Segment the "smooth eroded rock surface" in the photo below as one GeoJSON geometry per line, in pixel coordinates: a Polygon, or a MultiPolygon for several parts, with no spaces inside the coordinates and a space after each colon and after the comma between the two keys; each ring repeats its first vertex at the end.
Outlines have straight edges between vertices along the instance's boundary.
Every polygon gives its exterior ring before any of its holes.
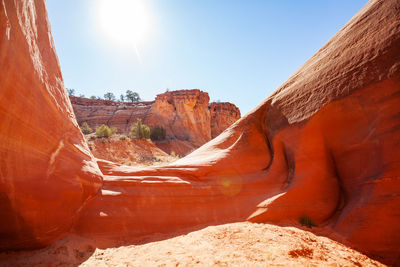
{"type": "Polygon", "coordinates": [[[321,49],[311,58],[268,99],[213,140],[186,157],[167,167],[138,169],[105,162],[98,162],[105,177],[103,191],[81,212],[82,216],[75,229],[77,233],[94,238],[127,239],[156,232],[170,232],[197,224],[216,224],[247,219],[254,222],[270,222],[282,224],[297,224],[301,217],[307,216],[321,227],[325,227],[349,242],[356,248],[386,263],[399,263],[400,251],[400,134],[400,17],[400,2],[395,0],[383,1],[371,1],[358,13],[321,49]]]}
{"type": "MultiPolygon", "coordinates": [[[[96,160],[104,177],[102,188],[86,206],[81,205],[97,191],[101,177],[77,127],[65,92],[50,36],[43,2],[3,1],[0,7],[1,46],[0,99],[0,178],[2,223],[1,228],[3,248],[23,248],[46,244],[67,231],[79,209],[79,216],[72,232],[102,248],[131,244],[156,233],[175,234],[194,227],[248,220],[295,226],[306,216],[317,225],[318,233],[347,244],[382,262],[395,265],[400,263],[400,88],[400,2],[396,0],[370,2],[271,96],[251,112],[228,128],[224,132],[189,155],[168,166],[144,168],[126,166],[104,160],[96,160]]],[[[160,98],[160,112],[150,115],[163,118],[175,117],[176,121],[167,121],[165,126],[175,125],[194,129],[204,141],[212,136],[197,120],[209,121],[205,103],[209,100],[195,93],[191,101],[186,102],[168,95],[160,98]],[[170,102],[186,112],[182,117],[176,116],[170,102]]],[[[290,248],[287,256],[312,255],[309,250],[290,248]]],[[[189,140],[193,136],[176,132],[189,140]]],[[[75,255],[86,257],[78,249],[75,255]]],[[[268,244],[268,237],[259,241],[268,244]]]]}
{"type": "Polygon", "coordinates": [[[86,201],[97,193],[102,183],[102,176],[88,148],[75,120],[70,102],[65,91],[62,77],[51,34],[44,1],[16,1],[6,0],[0,2],[0,219],[0,249],[13,249],[32,248],[46,245],[68,232],[78,212],[86,201]]]}

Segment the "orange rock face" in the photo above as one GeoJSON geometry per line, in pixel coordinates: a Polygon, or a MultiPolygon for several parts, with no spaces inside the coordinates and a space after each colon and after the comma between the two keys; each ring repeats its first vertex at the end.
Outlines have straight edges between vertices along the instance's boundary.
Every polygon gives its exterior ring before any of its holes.
{"type": "Polygon", "coordinates": [[[156,164],[166,160],[171,157],[159,148],[152,142],[147,140],[132,140],[129,138],[120,139],[112,137],[105,139],[96,139],[88,141],[90,150],[95,157],[99,159],[102,159],[126,165],[133,165],[148,164],[152,163],[156,164]]]}
{"type": "Polygon", "coordinates": [[[146,124],[150,126],[162,126],[166,129],[167,139],[163,141],[156,142],[157,146],[169,154],[173,152],[178,155],[183,156],[191,152],[216,136],[240,118],[240,111],[235,105],[227,102],[221,103],[213,103],[209,104],[209,98],[208,93],[195,89],[190,90],[183,90],[171,91],[157,95],[155,101],[132,103],[122,103],[114,101],[102,100],[95,100],[71,96],[70,98],[79,124],[86,122],[94,129],[103,124],[109,125],[117,128],[119,133],[127,134],[139,117],[146,124]]]}
{"type": "MultiPolygon", "coordinates": [[[[340,241],[350,242],[357,249],[388,264],[400,263],[400,109],[400,2],[396,0],[370,2],[358,13],[322,48],[312,57],[270,97],[220,135],[186,157],[168,166],[139,169],[103,160],[97,161],[104,178],[101,191],[81,209],[73,230],[75,234],[101,241],[104,246],[117,245],[121,242],[136,240],[153,233],[172,233],[183,228],[246,220],[257,222],[297,225],[300,218],[307,216],[319,225],[320,233],[340,241]]],[[[41,50],[30,50],[15,18],[33,12],[23,12],[6,1],[7,16],[0,16],[3,34],[10,23],[16,41],[12,47],[5,34],[2,38],[1,55],[2,65],[7,66],[7,72],[1,72],[1,119],[0,135],[2,207],[7,224],[1,224],[1,233],[12,233],[7,241],[16,243],[15,239],[26,244],[36,244],[41,238],[67,231],[71,219],[84,201],[94,193],[99,176],[73,119],[63,87],[51,86],[61,79],[54,52],[45,54],[46,44],[41,50]],[[29,101],[17,96],[21,92],[34,97],[29,101]],[[20,117],[30,104],[29,118],[20,117]],[[82,190],[74,191],[77,182],[82,190]],[[64,143],[59,150],[60,139],[64,143]],[[13,64],[8,60],[14,56],[13,64]],[[48,172],[52,178],[46,180],[48,172]],[[21,90],[11,90],[17,86],[21,90]]],[[[167,97],[162,99],[159,116],[174,115],[167,97]]],[[[189,111],[203,101],[195,96],[191,105],[179,108],[189,111]]],[[[38,7],[38,20],[46,18],[42,2],[38,7]]],[[[203,135],[204,129],[192,123],[192,128],[203,135]]],[[[187,112],[189,121],[197,115],[187,112]]],[[[33,6],[21,5],[29,10],[33,6]]]]}
{"type": "Polygon", "coordinates": [[[46,245],[69,231],[78,211],[87,200],[97,193],[102,183],[102,176],[77,126],[64,86],[47,18],[44,1],[7,1],[0,1],[0,209],[0,249],[12,249],[31,248],[46,245]]]}
{"type": "Polygon", "coordinates": [[[208,94],[196,89],[192,90],[183,90],[167,92],[157,95],[154,105],[146,118],[145,122],[150,125],[156,123],[164,127],[167,131],[167,135],[179,140],[187,141],[197,148],[211,139],[210,120],[210,114],[208,108],[209,98],[208,94]]]}
{"type": "Polygon", "coordinates": [[[205,225],[244,220],[290,224],[296,224],[302,216],[307,216],[327,231],[348,241],[355,247],[371,256],[388,263],[398,263],[400,255],[400,214],[397,210],[400,203],[400,103],[400,1],[371,1],[357,14],[319,51],[270,97],[256,109],[237,122],[216,138],[188,156],[167,167],[144,169],[140,170],[101,161],[100,167],[105,176],[103,191],[82,212],[81,217],[75,229],[77,233],[95,238],[127,239],[159,232],[170,232],[192,225],[205,225]]]}
{"type": "Polygon", "coordinates": [[[102,100],[96,100],[85,98],[70,96],[71,103],[79,125],[82,125],[83,122],[87,122],[94,130],[103,124],[109,125],[111,127],[116,127],[119,133],[127,134],[132,126],[136,123],[137,119],[145,119],[155,101],[132,103],[121,103],[116,101],[102,100]]]}
{"type": "Polygon", "coordinates": [[[211,119],[211,137],[214,138],[216,137],[235,122],[240,119],[241,115],[240,110],[234,105],[228,102],[212,102],[209,106],[210,113],[211,119]]]}

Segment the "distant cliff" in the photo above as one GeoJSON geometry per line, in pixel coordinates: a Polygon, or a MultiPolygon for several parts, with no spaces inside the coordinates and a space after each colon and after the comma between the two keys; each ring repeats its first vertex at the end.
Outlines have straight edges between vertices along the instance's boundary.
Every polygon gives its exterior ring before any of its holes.
{"type": "Polygon", "coordinates": [[[157,95],[155,101],[140,102],[132,103],[103,100],[95,100],[71,96],[70,99],[79,124],[86,122],[94,129],[103,124],[109,125],[117,128],[119,133],[127,134],[134,123],[140,118],[143,122],[151,127],[159,125],[166,129],[167,137],[165,141],[157,142],[158,146],[169,154],[173,151],[178,155],[183,156],[215,137],[241,117],[240,110],[233,104],[225,102],[221,103],[209,102],[209,94],[197,89],[183,90],[171,91],[157,95]]]}

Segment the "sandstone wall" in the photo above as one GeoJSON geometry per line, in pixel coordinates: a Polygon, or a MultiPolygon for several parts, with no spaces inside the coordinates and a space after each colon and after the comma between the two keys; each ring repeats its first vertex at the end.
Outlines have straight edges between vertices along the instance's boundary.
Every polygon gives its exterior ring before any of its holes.
{"type": "Polygon", "coordinates": [[[240,111],[235,105],[228,102],[212,102],[209,106],[210,113],[211,119],[211,137],[214,138],[216,137],[227,128],[235,122],[241,117],[240,111]]]}
{"type": "Polygon", "coordinates": [[[58,60],[56,55],[44,1],[40,0],[31,1],[23,0],[16,1],[6,0],[0,2],[0,219],[0,249],[10,249],[33,248],[46,245],[68,232],[78,212],[87,200],[94,196],[102,185],[102,175],[88,148],[76,122],[71,105],[65,90],[58,60]]]}
{"type": "MultiPolygon", "coordinates": [[[[79,131],[66,95],[52,41],[43,1],[17,1],[5,0],[0,3],[0,156],[1,249],[31,248],[47,244],[69,231],[72,221],[77,221],[71,232],[97,241],[98,246],[111,247],[143,241],[149,235],[156,233],[182,234],[183,229],[236,221],[264,222],[301,227],[298,222],[301,217],[308,216],[317,224],[317,233],[348,244],[376,259],[392,265],[398,265],[400,261],[400,133],[400,2],[396,0],[371,1],[346,24],[338,33],[269,98],[214,139],[186,157],[168,166],[139,169],[98,159],[95,163],[79,131]]],[[[201,134],[203,128],[192,126],[201,134]]]]}
{"type": "Polygon", "coordinates": [[[78,233],[92,237],[109,234],[111,239],[118,237],[127,239],[156,232],[172,233],[186,227],[215,224],[245,220],[296,226],[300,227],[299,220],[306,215],[318,225],[316,232],[341,242],[345,242],[372,257],[389,264],[398,265],[400,260],[400,139],[400,2],[396,0],[370,1],[321,49],[311,58],[269,98],[214,139],[184,158],[168,166],[141,170],[105,162],[98,162],[105,176],[104,189],[122,193],[118,196],[107,194],[98,197],[86,207],[76,228],[78,233]],[[127,203],[116,210],[114,203],[127,203]],[[109,215],[104,217],[97,216],[99,210],[109,215]],[[133,188],[126,193],[125,188],[133,188]]]}
{"type": "Polygon", "coordinates": [[[77,120],[80,126],[83,122],[87,122],[91,128],[95,129],[103,124],[116,127],[119,133],[128,133],[131,126],[135,124],[138,118],[145,119],[151,108],[154,102],[123,103],[105,100],[95,100],[71,96],[70,98],[77,120]]]}
{"type": "Polygon", "coordinates": [[[184,156],[218,135],[224,130],[240,118],[240,111],[234,104],[228,103],[213,103],[209,104],[209,97],[207,93],[197,89],[191,90],[180,90],[167,92],[157,95],[155,101],[148,102],[128,103],[122,103],[114,101],[100,100],[94,100],[70,96],[79,125],[86,121],[94,130],[102,124],[116,127],[120,133],[127,134],[138,118],[151,127],[158,125],[166,128],[167,140],[160,142],[156,145],[168,153],[174,152],[180,156],[184,156]]]}

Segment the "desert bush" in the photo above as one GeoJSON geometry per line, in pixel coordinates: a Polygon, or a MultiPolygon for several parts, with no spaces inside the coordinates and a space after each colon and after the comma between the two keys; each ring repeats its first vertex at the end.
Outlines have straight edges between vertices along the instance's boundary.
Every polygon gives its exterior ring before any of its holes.
{"type": "Polygon", "coordinates": [[[152,141],[158,141],[165,140],[166,136],[166,129],[161,126],[156,126],[151,129],[150,137],[152,141]]]}
{"type": "Polygon", "coordinates": [[[103,124],[104,125],[102,125],[96,129],[96,136],[99,137],[103,137],[107,138],[112,135],[112,131],[108,126],[103,124]]]}
{"type": "Polygon", "coordinates": [[[149,139],[150,137],[150,129],[147,125],[143,124],[142,123],[141,119],[137,119],[137,121],[135,125],[133,126],[132,127],[129,134],[129,137],[135,139],[149,139]]]}
{"type": "Polygon", "coordinates": [[[126,136],[123,135],[119,137],[119,140],[126,140],[126,136]]]}
{"type": "Polygon", "coordinates": [[[87,135],[88,134],[89,134],[93,132],[93,129],[91,128],[90,127],[87,123],[88,122],[83,122],[80,128],[83,134],[87,135]]]}
{"type": "Polygon", "coordinates": [[[309,216],[306,215],[302,216],[299,220],[300,224],[304,226],[306,226],[310,228],[318,226],[317,225],[317,224],[313,222],[313,221],[309,216]]]}
{"type": "Polygon", "coordinates": [[[112,135],[116,134],[117,133],[117,129],[118,128],[114,127],[109,128],[111,129],[112,135]]]}

